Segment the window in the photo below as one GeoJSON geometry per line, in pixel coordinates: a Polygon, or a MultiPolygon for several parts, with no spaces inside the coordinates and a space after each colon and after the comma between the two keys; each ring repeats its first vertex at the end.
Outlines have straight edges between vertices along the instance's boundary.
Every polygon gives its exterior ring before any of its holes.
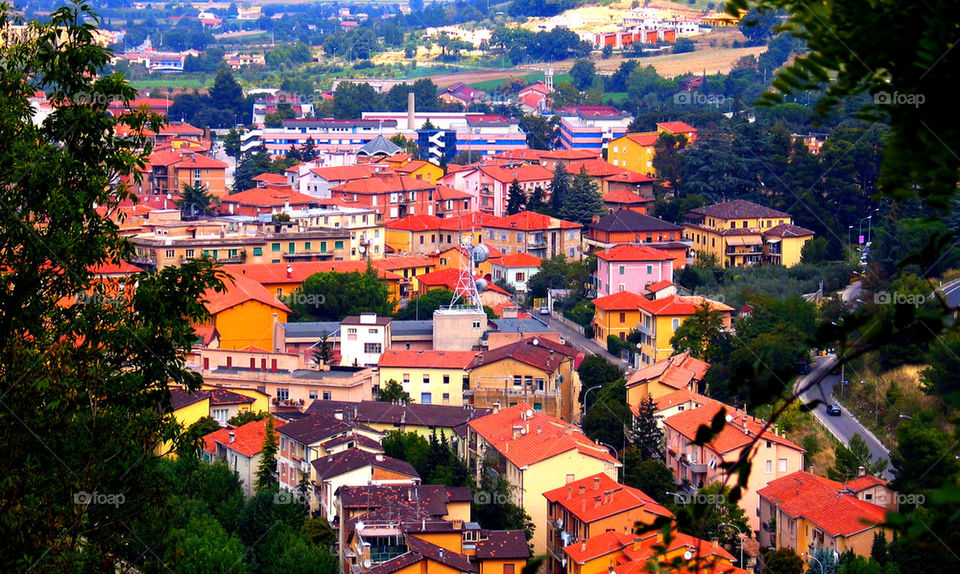
{"type": "Polygon", "coordinates": [[[653,270],[653,266],[652,265],[648,265],[647,268],[647,275],[652,274],[653,270]]]}
{"type": "Polygon", "coordinates": [[[304,251],[305,251],[309,252],[311,249],[311,242],[305,242],[304,247],[304,251]]]}
{"type": "Polygon", "coordinates": [[[448,374],[444,374],[442,380],[443,384],[446,385],[450,383],[450,375],[448,374]]]}
{"type": "Polygon", "coordinates": [[[523,233],[521,232],[517,232],[516,237],[517,242],[522,242],[523,240],[523,233]]]}
{"type": "Polygon", "coordinates": [[[325,400],[330,400],[332,399],[332,395],[331,391],[323,391],[322,395],[322,399],[325,400]]]}
{"type": "Polygon", "coordinates": [[[679,328],[680,324],[680,319],[678,318],[673,318],[672,321],[672,329],[675,331],[679,328]]]}
{"type": "Polygon", "coordinates": [[[382,347],[381,343],[364,343],[364,353],[371,354],[378,354],[382,353],[382,347]]]}
{"type": "Polygon", "coordinates": [[[335,248],[336,250],[340,250],[343,249],[344,244],[343,241],[335,241],[335,248]]]}
{"type": "Polygon", "coordinates": [[[287,388],[278,388],[277,391],[277,398],[284,401],[289,400],[289,389],[287,388]]]}
{"type": "Polygon", "coordinates": [[[787,459],[783,458],[782,458],[778,460],[778,472],[786,472],[787,470],[787,459]]]}
{"type": "Polygon", "coordinates": [[[263,255],[263,251],[262,247],[254,247],[253,250],[253,255],[256,256],[261,256],[263,255]]]}
{"type": "Polygon", "coordinates": [[[766,473],[772,473],[772,461],[770,460],[766,460],[765,463],[765,469],[766,473]]]}
{"type": "Polygon", "coordinates": [[[409,384],[410,382],[410,374],[408,373],[404,373],[402,377],[402,380],[403,384],[409,384]]]}
{"type": "Polygon", "coordinates": [[[420,245],[424,245],[424,236],[422,235],[420,236],[419,237],[419,243],[420,245]]]}
{"type": "Polygon", "coordinates": [[[378,334],[379,332],[380,331],[376,328],[369,328],[368,331],[369,334],[378,334]]]}
{"type": "Polygon", "coordinates": [[[515,281],[519,283],[524,281],[526,275],[522,272],[517,272],[515,276],[515,281]]]}
{"type": "Polygon", "coordinates": [[[176,256],[175,255],[175,250],[169,249],[165,251],[165,257],[169,259],[171,259],[176,256]]]}
{"type": "Polygon", "coordinates": [[[309,390],[309,398],[312,399],[317,399],[318,397],[318,391],[316,390],[309,390]]]}
{"type": "Polygon", "coordinates": [[[423,404],[432,404],[432,394],[428,392],[424,392],[422,393],[421,394],[420,403],[423,404]]]}
{"type": "Polygon", "coordinates": [[[519,375],[514,375],[513,380],[513,386],[516,388],[521,388],[522,386],[522,377],[519,375]]]}
{"type": "Polygon", "coordinates": [[[515,574],[515,564],[511,563],[505,563],[503,566],[503,574],[515,574]]]}
{"type": "Polygon", "coordinates": [[[281,248],[280,243],[274,243],[272,244],[271,245],[271,251],[274,252],[280,252],[281,248]]]}
{"type": "Polygon", "coordinates": [[[569,251],[569,257],[571,257],[572,258],[576,256],[576,252],[575,248],[570,248],[569,251]]]}
{"type": "Polygon", "coordinates": [[[429,385],[430,383],[430,375],[428,374],[424,374],[422,378],[422,383],[425,385],[429,385]]]}
{"type": "Polygon", "coordinates": [[[295,243],[291,242],[289,243],[288,244],[288,251],[290,254],[294,254],[296,252],[295,247],[295,243]]]}
{"type": "Polygon", "coordinates": [[[501,239],[502,241],[506,241],[507,239],[507,233],[508,232],[505,231],[501,232],[501,239]]]}
{"type": "Polygon", "coordinates": [[[228,417],[228,409],[212,409],[212,416],[216,421],[222,425],[226,425],[228,417]]]}
{"type": "Polygon", "coordinates": [[[186,259],[187,258],[191,259],[195,257],[195,250],[193,249],[187,249],[185,252],[186,259]]]}
{"type": "Polygon", "coordinates": [[[772,448],[772,441],[767,440],[766,443],[766,448],[772,448]]]}
{"type": "Polygon", "coordinates": [[[480,321],[473,321],[472,328],[475,329],[479,329],[481,326],[480,321]]]}
{"type": "Polygon", "coordinates": [[[625,273],[625,267],[624,265],[620,265],[619,268],[619,273],[620,275],[624,275],[625,273]]]}
{"type": "Polygon", "coordinates": [[[619,315],[619,322],[621,323],[625,323],[626,319],[626,315],[625,312],[620,312],[619,315]]]}

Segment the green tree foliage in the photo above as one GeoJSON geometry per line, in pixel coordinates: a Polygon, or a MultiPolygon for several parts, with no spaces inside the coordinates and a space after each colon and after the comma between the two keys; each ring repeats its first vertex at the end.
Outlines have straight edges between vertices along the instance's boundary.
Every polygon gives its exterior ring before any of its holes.
{"type": "Polygon", "coordinates": [[[768,551],[763,557],[763,563],[764,565],[763,574],[803,574],[805,569],[803,560],[794,550],[784,547],[774,551],[768,551]]]}
{"type": "Polygon", "coordinates": [[[870,559],[876,561],[881,565],[885,565],[889,559],[887,536],[883,531],[877,530],[874,534],[873,540],[871,546],[870,559]]]}
{"type": "Polygon", "coordinates": [[[176,200],[176,205],[181,211],[186,216],[207,215],[213,211],[218,202],[215,196],[207,191],[206,187],[202,184],[192,185],[184,183],[182,189],[180,199],[176,200]]]}
{"type": "Polygon", "coordinates": [[[250,571],[244,559],[246,550],[236,534],[229,534],[218,521],[211,517],[202,516],[192,519],[182,528],[172,530],[169,535],[168,550],[165,561],[175,565],[174,571],[180,574],[202,574],[208,572],[228,570],[243,573],[250,571]]]}
{"type": "Polygon", "coordinates": [[[561,207],[559,211],[560,217],[568,221],[584,224],[590,223],[594,217],[604,213],[604,203],[596,183],[587,175],[585,167],[581,166],[580,172],[575,176],[568,192],[561,194],[561,207]]]}
{"type": "Polygon", "coordinates": [[[263,447],[260,456],[260,462],[256,474],[256,490],[270,491],[275,489],[278,485],[277,459],[278,447],[278,437],[276,433],[272,417],[268,417],[265,427],[265,435],[263,447]]]}
{"type": "Polygon", "coordinates": [[[675,510],[679,531],[707,540],[716,537],[727,548],[739,549],[740,540],[736,527],[742,532],[749,532],[745,512],[734,499],[732,489],[719,482],[714,482],[697,490],[696,495],[675,510]],[[733,524],[736,528],[721,525],[722,523],[733,524]]]}
{"type": "Polygon", "coordinates": [[[661,504],[667,505],[675,502],[672,492],[676,490],[676,485],[671,471],[659,460],[646,459],[641,451],[636,448],[628,448],[624,455],[624,484],[639,489],[661,504]]]}
{"type": "Polygon", "coordinates": [[[454,293],[448,289],[434,289],[417,297],[411,298],[395,315],[396,319],[407,320],[415,319],[426,320],[431,320],[435,311],[449,305],[453,299],[454,293]]]}
{"type": "Polygon", "coordinates": [[[817,237],[806,242],[801,249],[801,262],[805,264],[817,264],[826,261],[828,257],[828,241],[822,237],[817,237]]]}
{"type": "Polygon", "coordinates": [[[630,428],[632,423],[632,414],[626,402],[626,393],[625,382],[622,378],[607,384],[602,388],[595,392],[599,394],[596,401],[589,407],[581,422],[584,433],[593,440],[605,443],[618,450],[622,449],[626,441],[625,430],[630,428]]]}
{"type": "Polygon", "coordinates": [[[319,545],[309,540],[304,534],[289,526],[284,525],[269,532],[261,550],[261,567],[260,571],[264,574],[314,574],[318,572],[332,573],[339,569],[336,557],[324,546],[319,545]]]}
{"type": "Polygon", "coordinates": [[[762,45],[776,34],[774,28],[779,22],[779,18],[780,14],[772,10],[753,10],[746,15],[738,24],[739,29],[747,38],[750,45],[762,45]]]}
{"type": "Polygon", "coordinates": [[[421,476],[428,484],[441,484],[447,486],[469,486],[471,482],[471,476],[469,470],[454,448],[448,441],[445,433],[441,431],[439,439],[435,431],[429,438],[426,466],[421,476]]]}
{"type": "Polygon", "coordinates": [[[904,420],[897,432],[897,444],[891,453],[890,458],[894,479],[890,486],[897,492],[903,494],[920,494],[949,485],[954,485],[960,472],[960,461],[950,454],[953,448],[952,441],[932,424],[932,416],[927,413],[919,413],[910,419],[904,420]]]}
{"type": "Polygon", "coordinates": [[[663,431],[658,424],[656,403],[650,394],[636,406],[631,436],[632,442],[643,459],[660,461],[664,459],[664,436],[663,431]]]}
{"type": "Polygon", "coordinates": [[[574,303],[582,301],[590,307],[592,312],[592,304],[584,300],[592,275],[596,268],[596,257],[591,257],[578,261],[568,261],[561,253],[551,258],[542,261],[539,271],[530,278],[527,285],[531,297],[547,297],[547,289],[570,289],[571,293],[568,298],[574,303]]]}
{"type": "Polygon", "coordinates": [[[515,177],[509,189],[507,208],[506,207],[507,215],[513,215],[525,210],[527,198],[525,193],[520,186],[519,182],[515,177]]]}
{"type": "Polygon", "coordinates": [[[570,176],[566,169],[566,165],[561,161],[556,163],[554,174],[548,189],[550,193],[550,207],[554,213],[558,213],[563,205],[564,198],[570,191],[571,185],[570,176]]]}
{"type": "Polygon", "coordinates": [[[519,120],[519,127],[523,130],[526,135],[526,144],[530,149],[539,150],[551,150],[559,134],[559,117],[555,116],[547,117],[539,115],[524,115],[519,120]]]}
{"type": "Polygon", "coordinates": [[[837,445],[835,451],[835,465],[828,470],[828,477],[834,480],[845,482],[858,476],[858,468],[862,466],[868,475],[879,476],[886,470],[887,461],[880,458],[874,460],[866,443],[860,433],[856,433],[851,437],[849,448],[841,444],[837,445]]]}
{"type": "Polygon", "coordinates": [[[327,518],[321,517],[307,519],[302,525],[301,530],[306,536],[308,540],[317,546],[323,548],[331,548],[336,542],[337,538],[337,534],[326,519],[327,518]]]}
{"type": "Polygon", "coordinates": [[[708,304],[704,303],[689,317],[684,320],[674,334],[670,341],[671,345],[676,352],[688,351],[692,357],[709,362],[719,361],[729,352],[730,342],[729,334],[724,324],[724,313],[714,309],[708,304]]]}
{"type": "Polygon", "coordinates": [[[277,105],[276,111],[266,114],[264,121],[264,127],[278,128],[283,126],[283,120],[296,118],[296,113],[293,109],[291,103],[283,102],[277,105]]]}
{"type": "Polygon", "coordinates": [[[236,414],[228,420],[228,424],[232,426],[242,426],[248,423],[262,420],[270,416],[269,412],[261,411],[254,412],[252,411],[246,411],[236,414]]]}
{"type": "Polygon", "coordinates": [[[582,59],[574,62],[569,72],[569,74],[573,80],[573,84],[578,90],[583,91],[589,88],[593,82],[596,72],[596,66],[592,61],[582,59]]]}
{"type": "Polygon", "coordinates": [[[605,385],[621,379],[625,376],[622,369],[602,355],[596,354],[588,354],[581,362],[580,366],[577,369],[581,385],[579,400],[583,404],[585,391],[593,387],[605,385]]]}
{"type": "Polygon", "coordinates": [[[652,160],[652,165],[654,169],[664,181],[670,182],[671,186],[676,188],[682,184],[681,180],[683,164],[682,153],[689,143],[685,134],[672,134],[664,131],[658,137],[654,145],[654,156],[652,160]]]}
{"type": "Polygon", "coordinates": [[[224,138],[223,146],[226,154],[236,159],[239,159],[241,151],[241,139],[242,131],[238,131],[235,127],[232,126],[224,138]]]}
{"type": "Polygon", "coordinates": [[[262,151],[258,151],[238,159],[237,167],[234,173],[234,184],[232,189],[232,193],[236,193],[257,187],[253,178],[265,173],[282,173],[283,171],[277,163],[272,160],[268,154],[262,151]]]}
{"type": "Polygon", "coordinates": [[[376,395],[376,400],[382,402],[399,403],[410,403],[414,402],[408,392],[404,390],[401,384],[394,379],[390,379],[379,391],[376,395]]]}
{"type": "Polygon", "coordinates": [[[430,475],[432,469],[429,465],[431,445],[429,441],[417,433],[396,430],[386,433],[382,441],[385,455],[409,462],[417,471],[424,480],[430,475]]]}
{"type": "Polygon", "coordinates": [[[927,367],[920,372],[921,386],[925,393],[939,397],[948,403],[956,406],[960,405],[960,380],[957,376],[960,371],[960,359],[958,355],[960,351],[960,333],[950,332],[939,338],[937,342],[931,345],[926,357],[927,367]]]}
{"type": "Polygon", "coordinates": [[[349,315],[357,315],[362,312],[371,312],[381,315],[390,315],[393,309],[388,289],[379,279],[376,271],[370,266],[366,271],[345,273],[333,272],[323,272],[312,275],[306,279],[298,290],[292,308],[295,317],[299,320],[322,321],[339,321],[349,315]]]}
{"type": "Polygon", "coordinates": [[[546,194],[543,188],[539,186],[536,186],[527,203],[526,208],[528,211],[541,212],[546,208],[546,194]]]}
{"type": "MultiPolygon", "coordinates": [[[[190,322],[203,323],[208,317],[199,299],[205,290],[220,284],[209,263],[200,261],[130,278],[139,284],[126,305],[104,297],[66,305],[63,298],[97,288],[90,268],[100,263],[120,260],[130,255],[130,245],[104,215],[132,196],[118,176],[131,175],[144,160],[142,137],[116,137],[115,123],[158,130],[160,122],[140,110],[117,118],[106,112],[107,102],[87,99],[81,94],[115,94],[127,102],[137,94],[119,75],[102,74],[109,54],[94,42],[89,4],[70,4],[56,9],[32,29],[34,40],[0,43],[0,60],[12,64],[0,67],[0,183],[0,234],[4,295],[0,300],[0,349],[2,353],[0,430],[5,448],[0,489],[0,558],[8,570],[78,571],[118,562],[129,546],[128,524],[161,496],[154,487],[159,470],[153,451],[163,436],[181,443],[183,431],[173,419],[168,382],[198,390],[202,379],[183,367],[196,335],[190,322]],[[30,98],[40,89],[56,104],[41,126],[33,123],[30,98]],[[84,504],[83,492],[125,497],[123,504],[84,504]]],[[[10,7],[0,8],[5,23],[13,21],[10,7]]]]}

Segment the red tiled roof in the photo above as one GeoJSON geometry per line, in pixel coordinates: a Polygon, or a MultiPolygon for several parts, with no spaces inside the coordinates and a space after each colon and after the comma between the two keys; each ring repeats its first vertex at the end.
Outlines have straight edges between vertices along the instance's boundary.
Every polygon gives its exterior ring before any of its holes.
{"type": "Polygon", "coordinates": [[[479,170],[490,177],[500,182],[510,184],[515,178],[519,182],[548,181],[552,179],[553,175],[552,171],[538,164],[524,164],[519,166],[508,168],[499,166],[485,165],[480,167],[479,170]]]}
{"type": "Polygon", "coordinates": [[[499,218],[490,214],[479,212],[468,212],[456,217],[448,218],[443,218],[441,222],[441,229],[455,231],[462,230],[466,231],[475,229],[479,230],[488,223],[499,221],[499,218]]]}
{"type": "MultiPolygon", "coordinates": [[[[368,264],[364,261],[314,261],[308,262],[273,263],[249,264],[239,264],[225,266],[225,270],[232,275],[239,275],[247,277],[265,285],[289,283],[301,283],[308,277],[316,273],[329,272],[338,272],[342,273],[357,272],[364,273],[368,264]]],[[[375,265],[379,279],[394,280],[400,280],[400,276],[389,271],[378,269],[375,265]]]]}
{"type": "Polygon", "coordinates": [[[664,261],[673,259],[670,255],[664,252],[645,245],[633,244],[621,244],[595,253],[596,257],[608,261],[664,261]]]}
{"type": "MultiPolygon", "coordinates": [[[[419,283],[425,286],[440,286],[448,288],[452,291],[456,289],[459,281],[460,270],[456,268],[449,268],[422,274],[416,276],[419,283]]],[[[485,291],[491,291],[506,295],[511,295],[506,290],[494,284],[488,284],[485,291]]]]}
{"type": "Polygon", "coordinates": [[[770,482],[763,488],[758,491],[759,495],[777,504],[782,511],[793,517],[805,517],[832,536],[848,536],[871,528],[885,521],[887,509],[859,499],[852,495],[840,492],[849,487],[842,483],[817,476],[802,470],[770,482]]]}
{"type": "MultiPolygon", "coordinates": [[[[254,188],[226,196],[221,199],[221,204],[234,204],[242,206],[261,207],[283,207],[287,205],[293,206],[314,205],[319,203],[319,199],[295,191],[288,187],[278,187],[272,186],[267,188],[254,188]]],[[[226,212],[227,207],[220,210],[226,212]]]]}
{"type": "Polygon", "coordinates": [[[671,286],[676,286],[676,284],[671,281],[665,280],[660,280],[662,281],[655,282],[646,286],[646,290],[651,293],[655,293],[671,286]]]}
{"type": "Polygon", "coordinates": [[[628,388],[645,382],[657,379],[664,383],[677,389],[686,388],[690,382],[702,380],[710,366],[704,361],[691,357],[687,351],[669,357],[645,368],[637,371],[630,376],[627,382],[628,388]]]}
{"type": "Polygon", "coordinates": [[[653,201],[627,189],[617,189],[603,195],[603,201],[607,203],[626,204],[636,205],[649,203],[653,201]]]}
{"type": "Polygon", "coordinates": [[[172,150],[170,151],[160,151],[152,153],[146,160],[147,166],[174,166],[180,169],[225,169],[228,165],[223,162],[195,152],[184,152],[172,150]]]}
{"type": "Polygon", "coordinates": [[[117,275],[124,276],[136,273],[142,272],[142,269],[126,261],[121,260],[116,262],[105,262],[99,265],[88,267],[88,271],[99,276],[106,276],[117,275]]]}
{"type": "Polygon", "coordinates": [[[254,403],[255,399],[239,393],[234,392],[226,388],[209,388],[205,390],[210,396],[210,404],[213,406],[225,405],[244,404],[254,403]]]}
{"type": "Polygon", "coordinates": [[[358,164],[356,165],[323,167],[310,169],[311,172],[328,181],[346,181],[364,178],[370,176],[378,170],[384,168],[365,164],[358,164]]]}
{"type": "Polygon", "coordinates": [[[476,357],[476,353],[472,351],[407,350],[388,350],[381,355],[378,366],[382,368],[387,367],[416,367],[426,369],[466,369],[476,357]]]}
{"type": "Polygon", "coordinates": [[[684,388],[664,395],[654,400],[658,412],[686,402],[691,401],[697,404],[696,408],[715,400],[684,388]]]}
{"type": "Polygon", "coordinates": [[[170,122],[160,128],[159,133],[162,135],[172,135],[176,134],[179,135],[184,134],[201,135],[205,132],[202,128],[196,127],[188,123],[173,121],[175,122],[170,122]]]}
{"type": "Polygon", "coordinates": [[[696,132],[697,129],[684,122],[680,121],[673,121],[671,122],[662,122],[657,124],[658,127],[674,134],[696,132]]]}
{"type": "Polygon", "coordinates": [[[626,137],[632,141],[642,146],[649,147],[654,146],[659,136],[659,134],[655,132],[649,132],[647,133],[638,133],[626,134],[626,137]]]}
{"type": "MultiPolygon", "coordinates": [[[[252,457],[261,452],[266,440],[266,424],[268,419],[265,418],[257,421],[253,421],[233,429],[234,439],[232,444],[229,439],[230,429],[221,429],[203,437],[209,445],[208,439],[215,443],[219,443],[231,449],[248,457],[252,457]]],[[[286,423],[282,420],[274,419],[273,423],[275,428],[281,427],[286,423]]]]}
{"type": "Polygon", "coordinates": [[[389,221],[384,225],[388,229],[417,232],[435,230],[439,229],[442,218],[431,215],[421,214],[415,214],[398,219],[389,221]]]}
{"type": "Polygon", "coordinates": [[[640,508],[654,515],[673,518],[674,514],[658,503],[645,493],[638,489],[623,485],[602,472],[570,483],[542,494],[551,502],[558,503],[581,521],[587,524],[630,510],[640,508]]]}
{"type": "Polygon", "coordinates": [[[484,223],[484,227],[490,227],[500,229],[514,229],[526,231],[533,231],[558,228],[565,229],[573,229],[582,228],[579,224],[555,218],[542,214],[530,211],[524,211],[509,216],[487,221],[484,223]]]}
{"type": "Polygon", "coordinates": [[[621,310],[638,311],[645,300],[643,296],[627,291],[621,291],[606,296],[597,298],[592,301],[595,307],[605,311],[617,311],[621,310]]]}
{"type": "Polygon", "coordinates": [[[284,175],[280,174],[268,173],[263,173],[252,178],[254,182],[255,181],[263,182],[269,184],[280,184],[284,185],[288,184],[287,179],[284,175]]]}
{"type": "Polygon", "coordinates": [[[503,151],[486,159],[507,159],[527,161],[539,161],[545,152],[542,150],[535,150],[527,148],[518,148],[510,150],[503,151]]]}
{"type": "Polygon", "coordinates": [[[542,264],[540,258],[526,253],[514,253],[516,254],[506,255],[499,257],[495,264],[502,267],[512,268],[527,267],[538,267],[542,264]]]}
{"type": "Polygon", "coordinates": [[[846,483],[846,487],[855,492],[859,492],[877,485],[886,485],[889,483],[882,479],[872,475],[865,475],[852,479],[846,483]]]}
{"type": "Polygon", "coordinates": [[[810,236],[814,235],[814,231],[791,224],[784,223],[763,231],[763,236],[770,236],[788,238],[810,236]]]}
{"type": "Polygon", "coordinates": [[[224,280],[225,292],[217,292],[209,289],[204,295],[205,306],[212,316],[225,310],[249,301],[256,301],[260,303],[286,312],[290,312],[289,308],[281,302],[271,293],[258,282],[243,276],[235,276],[224,280]]]}
{"type": "Polygon", "coordinates": [[[579,542],[566,546],[562,549],[572,560],[580,564],[621,550],[634,542],[634,535],[610,530],[587,539],[583,543],[579,542]]]}
{"type": "Polygon", "coordinates": [[[768,430],[763,430],[766,422],[717,401],[713,401],[705,404],[698,408],[680,412],[665,419],[663,423],[693,441],[700,426],[710,426],[714,416],[724,408],[730,419],[723,428],[707,445],[717,453],[722,454],[747,446],[758,435],[762,433],[762,438],[802,452],[805,450],[791,441],[768,430]],[[744,433],[744,425],[748,431],[744,433]]]}
{"type": "Polygon", "coordinates": [[[434,263],[426,256],[399,256],[395,257],[386,257],[382,259],[373,260],[372,263],[374,267],[387,270],[406,269],[421,267],[433,267],[434,263]]]}
{"type": "Polygon", "coordinates": [[[473,197],[467,192],[458,190],[446,185],[438,184],[435,194],[435,198],[439,201],[448,200],[465,199],[473,197]]]}
{"type": "Polygon", "coordinates": [[[429,164],[428,162],[421,160],[413,160],[394,168],[396,172],[401,173],[411,173],[429,164]]]}
{"type": "Polygon", "coordinates": [[[596,444],[580,431],[579,427],[555,417],[534,411],[530,418],[524,414],[532,408],[524,402],[496,413],[473,420],[467,423],[494,448],[520,469],[561,454],[575,450],[582,454],[607,462],[617,467],[621,466],[617,459],[610,455],[607,449],[596,444]],[[516,438],[513,438],[514,426],[522,426],[525,431],[516,438]]]}
{"type": "Polygon", "coordinates": [[[709,305],[712,309],[723,312],[732,312],[733,308],[723,303],[698,296],[686,296],[672,295],[661,299],[649,300],[642,304],[642,308],[646,311],[654,315],[663,316],[685,316],[692,315],[705,303],[709,305]]]}
{"type": "Polygon", "coordinates": [[[331,191],[353,193],[365,195],[381,194],[412,190],[426,190],[435,189],[435,184],[405,175],[389,174],[376,174],[369,177],[351,180],[331,188],[331,191]]]}
{"type": "Polygon", "coordinates": [[[713,217],[720,219],[743,219],[766,218],[792,218],[789,214],[751,202],[743,200],[732,200],[693,209],[689,212],[697,215],[713,217]]]}

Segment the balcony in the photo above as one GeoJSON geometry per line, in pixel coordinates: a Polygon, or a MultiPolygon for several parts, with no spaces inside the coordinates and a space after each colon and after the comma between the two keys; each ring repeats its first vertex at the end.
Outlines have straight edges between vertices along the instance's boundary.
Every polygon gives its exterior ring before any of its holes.
{"type": "Polygon", "coordinates": [[[157,261],[156,257],[152,256],[135,256],[130,258],[130,262],[134,264],[146,265],[157,266],[157,261]]]}
{"type": "Polygon", "coordinates": [[[494,194],[492,190],[489,186],[482,186],[479,191],[479,195],[482,196],[490,196],[490,197],[494,196],[494,194]]]}
{"type": "Polygon", "coordinates": [[[647,336],[652,337],[654,336],[654,332],[651,328],[646,326],[641,323],[638,323],[637,328],[638,332],[647,336]]]}

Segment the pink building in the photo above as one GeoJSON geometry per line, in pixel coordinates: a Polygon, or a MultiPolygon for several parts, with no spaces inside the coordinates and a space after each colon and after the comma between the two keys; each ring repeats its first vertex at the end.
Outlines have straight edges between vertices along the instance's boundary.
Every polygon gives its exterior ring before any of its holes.
{"type": "Polygon", "coordinates": [[[629,291],[642,294],[648,285],[662,281],[673,282],[673,259],[667,252],[642,245],[629,244],[631,245],[618,245],[596,253],[597,258],[596,285],[598,298],[622,291],[629,291]]]}
{"type": "Polygon", "coordinates": [[[480,212],[500,217],[505,216],[510,187],[515,178],[528,198],[538,186],[546,192],[553,176],[552,171],[540,165],[519,164],[510,166],[488,165],[470,166],[463,170],[448,174],[437,182],[471,195],[480,212]]]}

